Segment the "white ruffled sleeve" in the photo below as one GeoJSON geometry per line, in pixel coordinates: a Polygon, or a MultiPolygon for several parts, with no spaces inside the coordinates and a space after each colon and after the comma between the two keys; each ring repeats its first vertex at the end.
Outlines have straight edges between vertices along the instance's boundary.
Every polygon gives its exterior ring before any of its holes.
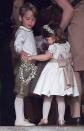
{"type": "Polygon", "coordinates": [[[56,46],[57,45],[52,44],[54,45],[51,45],[49,46],[48,51],[53,54],[55,53],[57,49],[56,46]]]}
{"type": "Polygon", "coordinates": [[[70,45],[68,41],[66,43],[66,48],[67,52],[70,52],[70,45]]]}
{"type": "Polygon", "coordinates": [[[16,38],[14,43],[14,47],[16,52],[19,53],[22,51],[24,42],[25,40],[25,32],[21,30],[20,30],[16,32],[16,38]]]}

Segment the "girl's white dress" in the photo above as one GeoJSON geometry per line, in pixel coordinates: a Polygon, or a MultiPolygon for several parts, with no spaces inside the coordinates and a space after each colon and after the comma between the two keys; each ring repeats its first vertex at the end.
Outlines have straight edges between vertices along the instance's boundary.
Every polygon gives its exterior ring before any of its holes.
{"type": "MultiPolygon", "coordinates": [[[[60,68],[58,64],[59,63],[55,61],[58,59],[58,58],[60,54],[64,56],[62,57],[66,58],[64,59],[68,58],[68,57],[70,53],[70,46],[68,42],[61,44],[57,43],[53,43],[55,44],[49,46],[48,51],[52,53],[53,54],[53,58],[47,63],[42,72],[37,83],[33,93],[40,95],[47,95],[45,96],[56,95],[63,96],[67,95],[71,95],[75,97],[75,96],[79,96],[79,92],[77,86],[76,78],[75,77],[74,72],[71,73],[73,73],[73,87],[67,88],[65,90],[65,86],[66,87],[64,74],[63,67],[60,68]]],[[[72,70],[73,71],[73,68],[72,70]]]]}

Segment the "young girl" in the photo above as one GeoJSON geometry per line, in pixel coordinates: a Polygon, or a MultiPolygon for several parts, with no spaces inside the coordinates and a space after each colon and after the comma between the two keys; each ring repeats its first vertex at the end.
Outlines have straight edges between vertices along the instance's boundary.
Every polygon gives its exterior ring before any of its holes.
{"type": "Polygon", "coordinates": [[[23,101],[25,96],[27,95],[28,91],[28,84],[31,80],[32,79],[33,79],[36,73],[37,68],[33,62],[28,62],[28,59],[29,55],[36,55],[37,53],[34,37],[32,29],[34,26],[36,21],[37,11],[35,7],[31,4],[29,3],[25,3],[20,9],[19,15],[19,19],[21,23],[21,25],[17,31],[16,34],[16,38],[14,44],[15,49],[16,51],[20,56],[20,63],[19,67],[17,71],[16,82],[16,86],[15,91],[17,94],[15,101],[15,108],[16,116],[15,125],[18,126],[31,126],[35,125],[29,122],[29,121],[25,119],[24,114],[24,103],[23,101]],[[25,58],[25,62],[24,60],[25,58]]]}
{"type": "Polygon", "coordinates": [[[48,50],[45,54],[39,55],[33,55],[29,57],[29,60],[33,60],[42,61],[50,60],[46,65],[43,70],[40,76],[35,88],[34,93],[40,95],[45,95],[43,105],[43,117],[40,122],[39,125],[46,124],[48,123],[48,116],[51,104],[53,94],[54,95],[56,95],[56,98],[58,106],[58,121],[59,125],[64,125],[65,121],[64,119],[65,111],[65,105],[64,96],[67,95],[71,95],[74,97],[80,96],[79,95],[79,91],[78,93],[77,85],[75,77],[72,66],[71,56],[70,51],[70,47],[69,43],[65,41],[63,34],[59,26],[52,22],[52,23],[43,26],[43,32],[42,32],[44,37],[45,37],[48,42],[49,46],[48,50]]]}

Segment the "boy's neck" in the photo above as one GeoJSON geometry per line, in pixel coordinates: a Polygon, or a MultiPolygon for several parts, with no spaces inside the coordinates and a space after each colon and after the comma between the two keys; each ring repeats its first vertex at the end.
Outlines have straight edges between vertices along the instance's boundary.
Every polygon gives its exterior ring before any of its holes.
{"type": "Polygon", "coordinates": [[[23,29],[28,31],[32,31],[32,29],[26,27],[22,25],[21,24],[20,28],[24,28],[23,29]]]}

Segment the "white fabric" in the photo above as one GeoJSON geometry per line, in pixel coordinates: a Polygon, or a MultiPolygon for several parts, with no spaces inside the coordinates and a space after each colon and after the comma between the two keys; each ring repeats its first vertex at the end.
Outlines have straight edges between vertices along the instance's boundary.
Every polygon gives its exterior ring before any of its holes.
{"type": "Polygon", "coordinates": [[[58,121],[64,121],[65,111],[65,104],[64,97],[57,96],[56,98],[58,106],[58,121]]]}
{"type": "Polygon", "coordinates": [[[49,112],[51,107],[52,97],[46,97],[44,98],[43,107],[43,119],[48,119],[49,112]]]}
{"type": "Polygon", "coordinates": [[[24,103],[22,98],[16,97],[15,102],[15,106],[14,104],[15,108],[16,117],[16,121],[20,122],[24,121],[25,117],[24,119],[24,103]]]}
{"type": "Polygon", "coordinates": [[[15,49],[17,53],[21,53],[19,52],[24,51],[27,53],[31,55],[36,55],[37,53],[35,41],[33,33],[33,31],[22,26],[20,26],[16,33],[15,37],[16,35],[16,38],[14,44],[15,49]]]}
{"type": "Polygon", "coordinates": [[[64,43],[66,44],[62,44],[56,43],[54,44],[49,46],[48,51],[52,53],[53,53],[53,57],[54,59],[58,59],[58,57],[61,53],[62,55],[65,59],[68,58],[69,54],[70,56],[70,46],[68,42],[64,43]]]}
{"type": "MultiPolygon", "coordinates": [[[[61,96],[68,95],[78,96],[79,95],[79,91],[78,91],[76,79],[73,71],[74,85],[75,86],[68,89],[65,90],[65,85],[66,87],[65,82],[63,68],[61,67],[60,69],[57,62],[53,61],[50,60],[46,65],[43,70],[36,85],[34,92],[36,94],[41,95],[43,94],[48,96],[53,95],[57,95],[61,96]]],[[[64,43],[66,44],[62,44],[56,43],[54,44],[49,46],[48,51],[52,53],[53,53],[53,59],[58,59],[58,57],[61,53],[65,59],[66,58],[70,55],[67,54],[70,54],[70,46],[68,42],[64,43]]]]}

